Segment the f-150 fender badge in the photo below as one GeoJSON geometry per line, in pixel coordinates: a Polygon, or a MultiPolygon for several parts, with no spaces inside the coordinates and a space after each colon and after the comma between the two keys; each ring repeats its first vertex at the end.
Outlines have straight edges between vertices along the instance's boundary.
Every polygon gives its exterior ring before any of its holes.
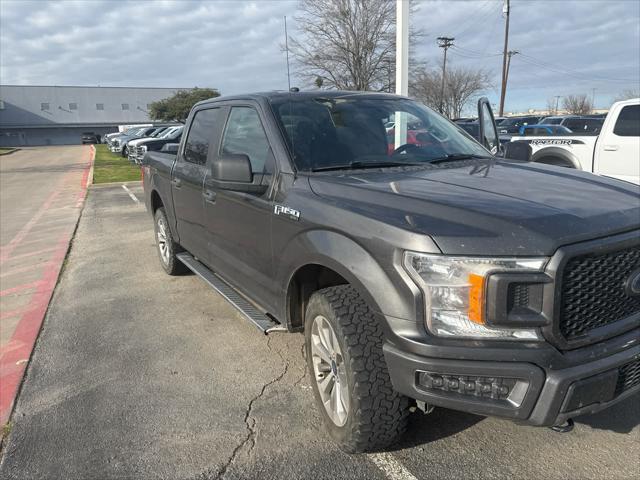
{"type": "Polygon", "coordinates": [[[300,217],[300,213],[299,211],[286,206],[276,204],[274,207],[274,215],[283,215],[293,220],[298,221],[300,217]]]}

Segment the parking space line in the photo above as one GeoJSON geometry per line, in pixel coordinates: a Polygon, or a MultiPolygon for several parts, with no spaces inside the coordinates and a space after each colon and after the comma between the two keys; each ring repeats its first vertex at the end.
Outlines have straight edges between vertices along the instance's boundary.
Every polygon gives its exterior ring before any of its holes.
{"type": "Polygon", "coordinates": [[[23,273],[41,268],[43,267],[44,263],[36,263],[38,264],[33,264],[9,270],[3,269],[0,273],[0,278],[2,278],[17,274],[23,273]]]}
{"type": "Polygon", "coordinates": [[[398,460],[394,458],[392,454],[385,452],[369,454],[366,457],[371,460],[385,475],[389,480],[417,480],[417,478],[402,465],[398,460]]]}
{"type": "Polygon", "coordinates": [[[51,247],[43,249],[42,249],[25,253],[17,255],[13,255],[10,259],[11,260],[17,260],[29,257],[36,256],[55,251],[57,247],[51,247]]]}
{"type": "Polygon", "coordinates": [[[26,290],[34,288],[40,286],[40,280],[20,285],[2,290],[0,290],[0,297],[6,296],[26,290]]]}
{"type": "Polygon", "coordinates": [[[141,203],[135,195],[126,185],[122,185],[122,188],[127,192],[129,196],[136,204],[140,204],[141,203]]]}

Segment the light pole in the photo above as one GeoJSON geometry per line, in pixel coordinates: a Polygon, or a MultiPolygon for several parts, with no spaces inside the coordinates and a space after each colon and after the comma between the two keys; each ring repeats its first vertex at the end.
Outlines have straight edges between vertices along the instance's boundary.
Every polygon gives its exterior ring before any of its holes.
{"type": "MultiPolygon", "coordinates": [[[[406,96],[408,95],[408,68],[409,46],[409,0],[396,0],[396,94],[406,96]]],[[[405,143],[406,143],[407,125],[407,119],[405,113],[396,112],[394,117],[395,127],[395,144],[396,148],[405,143]]]]}

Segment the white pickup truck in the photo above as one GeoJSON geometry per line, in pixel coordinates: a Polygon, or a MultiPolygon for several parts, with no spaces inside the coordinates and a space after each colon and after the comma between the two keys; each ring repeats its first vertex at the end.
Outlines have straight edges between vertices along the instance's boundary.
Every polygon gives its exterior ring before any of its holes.
{"type": "Polygon", "coordinates": [[[511,142],[528,142],[532,148],[532,161],[574,168],[635,183],[640,185],[640,99],[633,99],[614,103],[611,108],[598,135],[528,136],[512,136],[511,142]]]}

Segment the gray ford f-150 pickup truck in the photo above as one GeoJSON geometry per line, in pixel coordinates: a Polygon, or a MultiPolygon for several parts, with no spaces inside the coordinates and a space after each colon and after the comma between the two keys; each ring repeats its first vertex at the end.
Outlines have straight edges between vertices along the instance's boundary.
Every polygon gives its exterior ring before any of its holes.
{"type": "Polygon", "coordinates": [[[163,269],[171,275],[189,268],[217,290],[265,333],[280,330],[304,332],[307,361],[315,397],[331,437],[348,453],[378,449],[394,441],[407,425],[409,411],[417,407],[428,412],[435,406],[509,418],[521,423],[569,429],[572,417],[606,408],[640,390],[640,193],[636,185],[563,168],[501,158],[497,131],[487,101],[479,102],[480,143],[431,110],[407,98],[392,95],[331,91],[265,93],[214,99],[198,103],[190,112],[180,144],[166,145],[163,152],[148,152],[142,162],[146,205],[154,217],[157,246],[163,269]]]}

